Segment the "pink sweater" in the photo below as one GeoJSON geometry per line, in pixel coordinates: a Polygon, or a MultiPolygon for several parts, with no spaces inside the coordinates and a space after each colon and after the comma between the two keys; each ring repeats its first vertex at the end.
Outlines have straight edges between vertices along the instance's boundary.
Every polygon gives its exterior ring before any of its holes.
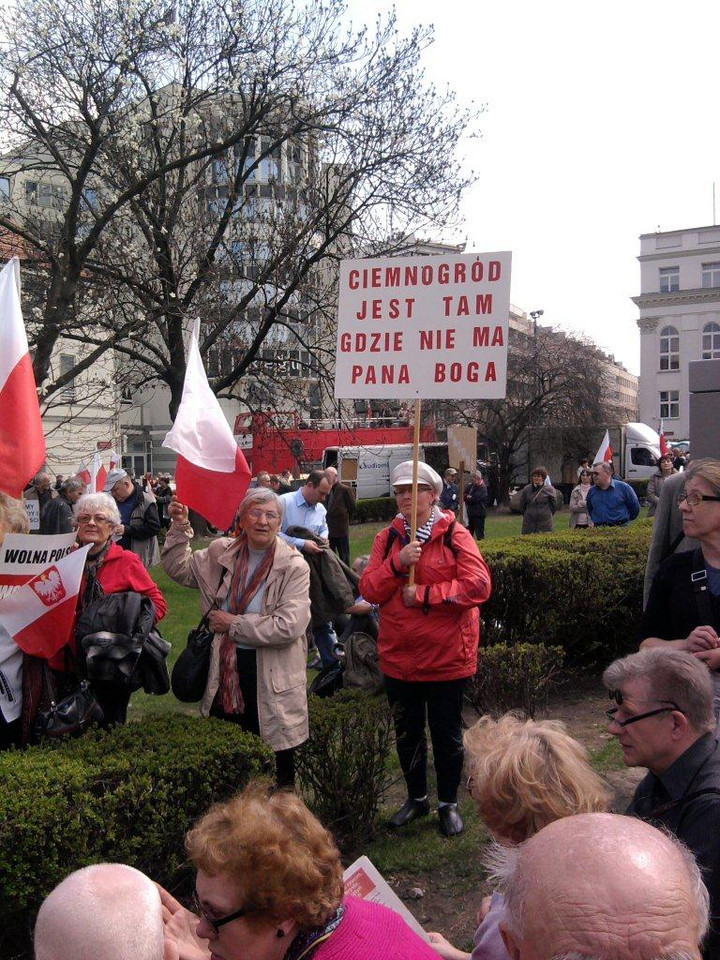
{"type": "Polygon", "coordinates": [[[346,910],[342,922],[329,939],[321,944],[313,955],[313,960],[438,960],[438,954],[413,931],[397,913],[381,905],[347,896],[344,901],[346,910]]]}

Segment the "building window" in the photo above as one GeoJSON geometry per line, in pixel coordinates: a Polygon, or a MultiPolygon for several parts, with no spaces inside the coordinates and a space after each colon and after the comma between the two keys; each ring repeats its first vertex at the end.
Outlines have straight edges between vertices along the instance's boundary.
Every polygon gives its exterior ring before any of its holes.
{"type": "Polygon", "coordinates": [[[660,331],[660,370],[675,370],[679,369],[679,335],[677,329],[671,326],[667,326],[660,331]]]}
{"type": "MultiPolygon", "coordinates": [[[[60,376],[62,377],[69,373],[76,365],[76,356],[68,354],[60,354],[60,376]]],[[[63,387],[61,393],[61,397],[64,402],[69,403],[75,402],[76,397],[75,380],[74,378],[63,387]]]]}
{"type": "Polygon", "coordinates": [[[9,198],[10,194],[10,178],[6,176],[0,176],[0,197],[9,198]]]}
{"type": "Polygon", "coordinates": [[[716,288],[720,287],[720,262],[714,262],[710,263],[702,264],[702,288],[716,288]]]}
{"type": "Polygon", "coordinates": [[[33,181],[25,181],[25,195],[27,204],[35,204],[42,207],[49,208],[53,207],[57,209],[61,207],[65,197],[65,190],[61,186],[33,181]]]}
{"type": "Polygon", "coordinates": [[[714,322],[710,322],[704,326],[702,334],[702,348],[701,359],[720,359],[720,325],[714,322]]]}
{"type": "Polygon", "coordinates": [[[659,416],[661,420],[675,419],[679,419],[679,391],[675,390],[671,391],[660,391],[660,411],[659,416]]]}
{"type": "Polygon", "coordinates": [[[662,268],[659,269],[660,292],[678,292],[680,288],[679,283],[679,267],[673,266],[674,267],[662,268]]]}

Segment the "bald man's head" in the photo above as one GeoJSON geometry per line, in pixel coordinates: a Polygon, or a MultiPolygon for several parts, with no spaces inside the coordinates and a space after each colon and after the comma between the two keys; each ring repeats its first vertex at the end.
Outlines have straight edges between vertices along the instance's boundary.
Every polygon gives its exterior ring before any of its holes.
{"type": "Polygon", "coordinates": [[[35,960],[163,960],[163,932],[162,911],[158,889],[144,874],[128,866],[117,864],[97,864],[72,873],[52,891],[40,908],[35,929],[35,960]]]}
{"type": "Polygon", "coordinates": [[[500,855],[500,881],[505,888],[507,917],[503,932],[511,960],[557,960],[572,957],[600,960],[655,960],[660,957],[693,960],[700,957],[699,944],[708,927],[708,895],[692,855],[679,842],[640,820],[611,814],[585,814],[554,821],[516,850],[500,855]]]}

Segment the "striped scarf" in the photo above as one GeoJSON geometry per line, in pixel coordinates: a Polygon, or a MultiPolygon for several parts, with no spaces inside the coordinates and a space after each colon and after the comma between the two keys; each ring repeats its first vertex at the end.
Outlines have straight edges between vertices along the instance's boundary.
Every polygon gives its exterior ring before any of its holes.
{"type": "MultiPolygon", "coordinates": [[[[249,562],[249,550],[246,536],[242,536],[242,544],[237,554],[229,591],[229,613],[237,615],[242,614],[262,584],[266,580],[274,559],[276,541],[274,540],[256,569],[249,583],[246,584],[249,562]]],[[[237,648],[229,632],[223,634],[220,649],[220,685],[219,692],[220,706],[225,714],[243,714],[245,710],[237,666],[237,648]]]]}
{"type": "MultiPolygon", "coordinates": [[[[432,528],[436,518],[436,511],[433,509],[428,520],[421,526],[417,528],[415,539],[422,544],[430,539],[432,528]]],[[[411,535],[411,530],[410,525],[407,520],[403,518],[404,520],[405,532],[409,543],[411,535]]]]}

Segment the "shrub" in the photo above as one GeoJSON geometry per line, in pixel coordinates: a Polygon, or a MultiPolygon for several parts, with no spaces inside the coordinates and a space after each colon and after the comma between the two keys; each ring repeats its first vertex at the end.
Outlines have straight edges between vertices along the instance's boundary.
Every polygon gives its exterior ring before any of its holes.
{"type": "Polygon", "coordinates": [[[648,477],[641,479],[632,479],[627,481],[634,490],[638,498],[641,499],[646,497],[649,481],[648,477]]]}
{"type": "Polygon", "coordinates": [[[388,760],[393,740],[390,710],[384,697],[375,697],[358,690],[343,690],[330,699],[310,698],[310,738],[296,753],[298,776],[305,800],[324,825],[333,832],[340,847],[346,853],[358,848],[373,836],[374,821],[389,785],[388,760]]]}
{"type": "Polygon", "coordinates": [[[546,707],[549,695],[557,686],[565,652],[558,646],[547,647],[543,644],[520,643],[513,646],[506,646],[501,644],[480,648],[478,652],[478,671],[468,687],[467,698],[479,714],[490,714],[497,717],[513,709],[523,710],[527,716],[534,717],[537,711],[546,707]]]}
{"type": "Polygon", "coordinates": [[[562,646],[569,666],[590,669],[606,665],[611,659],[637,649],[637,632],[642,609],[643,577],[651,530],[651,521],[637,521],[627,527],[584,530],[510,538],[484,542],[482,550],[491,570],[493,585],[492,596],[482,609],[484,641],[490,645],[499,643],[509,645],[540,639],[546,644],[562,646]]]}
{"type": "Polygon", "coordinates": [[[397,507],[394,497],[380,497],[357,500],[355,513],[353,519],[353,524],[358,524],[372,522],[378,522],[391,521],[397,513],[397,507]]]}
{"type": "Polygon", "coordinates": [[[97,861],[118,861],[132,865],[167,885],[184,862],[183,840],[188,828],[213,802],[230,797],[253,776],[266,772],[273,755],[258,739],[225,722],[194,717],[154,717],[108,731],[91,731],[84,738],[51,746],[0,754],[0,888],[3,892],[0,914],[0,956],[14,955],[1,943],[3,935],[22,945],[23,933],[43,898],[68,872],[97,861]]]}

